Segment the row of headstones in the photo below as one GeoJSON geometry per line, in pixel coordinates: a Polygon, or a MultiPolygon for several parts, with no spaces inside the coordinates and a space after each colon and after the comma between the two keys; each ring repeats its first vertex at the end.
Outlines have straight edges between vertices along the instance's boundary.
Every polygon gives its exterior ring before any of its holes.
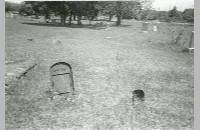
{"type": "Polygon", "coordinates": [[[149,25],[149,22],[143,22],[142,25],[142,30],[145,34],[146,33],[151,30],[157,32],[158,30],[158,28],[156,24],[155,24],[152,26],[149,25]]]}
{"type": "Polygon", "coordinates": [[[6,15],[5,16],[8,18],[15,18],[19,15],[16,13],[8,12],[4,14],[6,15]]]}
{"type": "MultiPolygon", "coordinates": [[[[34,21],[38,21],[40,23],[45,23],[49,22],[54,23],[60,23],[61,22],[61,18],[57,17],[53,17],[50,19],[45,19],[45,16],[39,16],[37,20],[34,14],[33,16],[26,16],[24,17],[31,21],[34,20],[34,21]]],[[[8,13],[7,14],[6,12],[5,17],[10,18],[14,18],[15,20],[18,16],[19,18],[19,15],[11,12],[8,13]]]]}
{"type": "MultiPolygon", "coordinates": [[[[148,31],[152,31],[157,32],[158,30],[158,26],[156,26],[160,23],[158,21],[155,25],[155,23],[152,25],[149,24],[149,22],[143,22],[142,25],[142,30],[144,33],[148,33],[148,31]]],[[[190,40],[188,46],[189,51],[193,52],[194,50],[194,31],[191,32],[190,40]]]]}
{"type": "Polygon", "coordinates": [[[51,17],[51,19],[46,19],[45,16],[38,16],[38,19],[35,19],[35,16],[29,16],[28,18],[29,20],[33,20],[33,19],[39,22],[40,23],[55,23],[53,24],[60,23],[61,22],[61,18],[57,17],[51,17]]]}

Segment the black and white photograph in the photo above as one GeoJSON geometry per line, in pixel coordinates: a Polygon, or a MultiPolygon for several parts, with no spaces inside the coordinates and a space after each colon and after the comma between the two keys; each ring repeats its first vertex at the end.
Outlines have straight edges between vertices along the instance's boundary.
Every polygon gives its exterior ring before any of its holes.
{"type": "Polygon", "coordinates": [[[194,0],[166,0],[94,1],[42,1],[4,0],[5,8],[5,75],[5,94],[5,129],[8,130],[194,130],[194,28],[194,0]]]}

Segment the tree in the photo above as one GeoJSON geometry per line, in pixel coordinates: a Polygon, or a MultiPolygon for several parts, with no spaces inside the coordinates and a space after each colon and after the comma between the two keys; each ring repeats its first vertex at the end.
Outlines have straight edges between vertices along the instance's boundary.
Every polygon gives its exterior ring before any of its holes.
{"type": "Polygon", "coordinates": [[[74,17],[74,21],[76,16],[75,11],[76,6],[75,2],[68,2],[69,8],[69,27],[71,25],[72,17],[73,15],[74,17]]]}
{"type": "Polygon", "coordinates": [[[48,7],[48,3],[47,5],[44,1],[37,1],[39,2],[34,2],[33,6],[33,10],[35,10],[36,14],[39,15],[45,15],[46,20],[48,18],[49,18],[51,11],[49,5],[48,7]]]}
{"type": "Polygon", "coordinates": [[[36,15],[36,17],[40,15],[45,15],[46,18],[50,18],[49,17],[50,10],[48,6],[45,2],[41,1],[24,1],[26,2],[22,2],[20,8],[20,12],[21,14],[30,15],[36,15]]]}
{"type": "Polygon", "coordinates": [[[147,17],[152,9],[152,4],[154,0],[136,0],[135,6],[134,9],[134,18],[138,20],[147,20],[148,18],[147,17]]]}
{"type": "Polygon", "coordinates": [[[134,14],[137,9],[137,7],[139,3],[135,1],[128,1],[122,4],[124,4],[123,7],[124,5],[122,13],[122,19],[130,19],[134,18],[134,14]]]}
{"type": "Polygon", "coordinates": [[[122,13],[123,9],[123,5],[121,4],[124,4],[120,1],[117,1],[116,4],[116,9],[117,21],[116,25],[118,26],[121,25],[122,13]]]}
{"type": "Polygon", "coordinates": [[[66,23],[66,19],[68,15],[69,11],[69,3],[65,1],[45,1],[45,2],[48,6],[51,11],[57,15],[60,15],[61,19],[61,25],[65,25],[66,23]]]}
{"type": "Polygon", "coordinates": [[[60,15],[61,19],[61,24],[64,25],[65,25],[65,22],[68,14],[69,8],[68,3],[65,1],[26,1],[21,4],[20,13],[25,13],[27,15],[37,15],[35,16],[41,15],[45,15],[47,19],[48,18],[50,13],[52,12],[57,15],[60,15]]]}
{"type": "Polygon", "coordinates": [[[194,20],[194,9],[185,9],[182,14],[183,15],[183,19],[188,22],[192,22],[193,24],[194,20]]]}
{"type": "Polygon", "coordinates": [[[140,14],[141,16],[141,12],[145,10],[147,14],[144,15],[146,18],[146,15],[153,20],[155,16],[151,15],[154,14],[156,13],[152,12],[150,16],[146,10],[150,8],[151,2],[153,0],[137,0],[135,1],[85,1],[36,1],[28,1],[23,3],[21,7],[21,12],[26,13],[26,15],[33,15],[31,14],[40,15],[45,15],[47,19],[50,13],[54,13],[55,15],[59,15],[61,18],[61,24],[65,26],[66,19],[69,15],[69,25],[71,25],[72,17],[72,16],[76,16],[78,17],[77,24],[81,25],[82,16],[86,16],[89,20],[91,22],[95,16],[97,16],[99,12],[104,15],[105,15],[109,16],[109,20],[111,20],[112,16],[117,16],[117,20],[116,25],[121,25],[121,22],[122,18],[133,18],[135,13],[136,15],[140,14]]]}
{"type": "Polygon", "coordinates": [[[167,11],[158,11],[158,19],[161,21],[168,21],[169,20],[168,13],[167,11]]]}
{"type": "Polygon", "coordinates": [[[20,6],[19,13],[22,14],[27,15],[28,16],[36,14],[35,13],[35,11],[34,11],[31,3],[26,2],[22,2],[20,6]]]}
{"type": "Polygon", "coordinates": [[[116,24],[117,26],[121,24],[121,19],[124,18],[132,18],[134,15],[135,10],[139,10],[135,8],[138,8],[139,6],[137,5],[140,5],[140,2],[134,1],[101,1],[103,2],[99,2],[98,8],[103,15],[107,15],[111,18],[109,18],[110,21],[113,15],[117,16],[117,20],[116,24]]]}
{"type": "Polygon", "coordinates": [[[141,17],[142,20],[154,20],[158,19],[159,15],[159,13],[157,11],[153,10],[146,10],[142,12],[141,17]]]}
{"type": "Polygon", "coordinates": [[[109,16],[109,21],[111,21],[112,17],[116,14],[115,10],[116,2],[114,1],[99,1],[96,6],[96,7],[101,15],[109,16]]]}
{"type": "Polygon", "coordinates": [[[86,15],[89,20],[90,22],[91,24],[91,22],[94,18],[94,17],[98,15],[98,9],[96,7],[97,1],[88,1],[86,4],[86,8],[84,12],[85,12],[84,15],[85,13],[85,17],[86,15]]]}
{"type": "Polygon", "coordinates": [[[48,18],[50,13],[54,13],[55,15],[59,15],[61,18],[61,25],[65,25],[66,23],[66,19],[69,15],[69,25],[71,25],[72,17],[74,15],[78,16],[78,25],[81,25],[81,20],[82,16],[87,16],[89,19],[90,20],[94,18],[98,13],[98,11],[95,6],[95,4],[98,2],[92,1],[88,1],[90,2],[84,1],[45,1],[26,1],[21,4],[21,7],[20,11],[21,13],[25,13],[27,15],[33,15],[33,14],[37,16],[40,15],[45,15],[47,19],[48,18]]]}
{"type": "Polygon", "coordinates": [[[168,16],[171,22],[172,21],[182,21],[182,12],[178,11],[175,5],[173,9],[168,11],[168,16]]]}
{"type": "Polygon", "coordinates": [[[5,12],[14,11],[19,11],[19,9],[20,5],[16,3],[9,2],[5,1],[5,12]]]}
{"type": "Polygon", "coordinates": [[[97,2],[95,1],[76,1],[78,2],[74,2],[74,6],[75,4],[73,12],[78,16],[78,25],[81,25],[82,16],[86,16],[90,19],[88,20],[92,20],[94,17],[95,16],[98,14],[98,9],[96,7],[97,2]]]}
{"type": "Polygon", "coordinates": [[[176,17],[178,14],[177,7],[175,5],[173,9],[168,11],[168,16],[171,18],[176,17]]]}

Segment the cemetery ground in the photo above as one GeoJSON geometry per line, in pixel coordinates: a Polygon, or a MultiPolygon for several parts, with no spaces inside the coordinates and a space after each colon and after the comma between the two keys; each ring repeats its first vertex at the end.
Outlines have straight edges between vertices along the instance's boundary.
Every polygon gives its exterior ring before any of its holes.
{"type": "MultiPolygon", "coordinates": [[[[23,20],[6,19],[5,53],[6,62],[21,61],[19,60],[33,59],[37,64],[34,68],[29,71],[21,80],[6,89],[6,108],[5,112],[6,116],[6,130],[29,129],[50,129],[55,130],[62,129],[77,130],[81,129],[86,130],[106,130],[111,129],[116,130],[135,129],[148,130],[157,129],[164,130],[177,129],[182,129],[186,130],[193,129],[194,93],[194,54],[182,52],[183,47],[173,42],[173,37],[177,36],[176,32],[181,29],[180,25],[173,25],[160,23],[159,32],[152,32],[144,33],[140,30],[142,26],[141,22],[130,20],[123,21],[123,25],[118,27],[114,26],[107,30],[95,28],[91,28],[87,26],[77,27],[48,26],[40,24],[24,24],[28,22],[23,20]],[[73,70],[76,93],[76,99],[74,103],[70,103],[60,98],[50,101],[46,92],[51,87],[49,69],[53,63],[63,61],[71,64],[73,70]],[[142,89],[145,93],[145,101],[138,104],[133,105],[131,100],[132,96],[132,91],[136,89],[142,89]]],[[[184,29],[193,30],[192,26],[184,29]]]]}

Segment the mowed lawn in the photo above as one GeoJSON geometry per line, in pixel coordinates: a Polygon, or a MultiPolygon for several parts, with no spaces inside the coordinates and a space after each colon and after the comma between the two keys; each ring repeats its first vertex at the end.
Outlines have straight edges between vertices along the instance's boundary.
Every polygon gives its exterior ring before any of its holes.
{"type": "Polygon", "coordinates": [[[150,130],[157,129],[162,130],[181,129],[186,130],[193,129],[194,115],[193,117],[194,103],[194,58],[193,54],[182,52],[183,47],[172,43],[172,31],[179,28],[166,24],[160,24],[159,32],[153,32],[145,33],[141,32],[142,23],[128,20],[122,22],[123,26],[117,27],[113,26],[109,30],[92,28],[88,26],[76,27],[78,26],[69,27],[51,26],[32,24],[26,24],[27,21],[22,20],[6,19],[6,35],[5,56],[7,62],[32,58],[37,62],[37,66],[32,70],[17,84],[6,91],[6,129],[10,130],[23,129],[31,130],[32,129],[46,129],[57,130],[61,129],[78,130],[130,130],[128,129],[150,130]],[[76,93],[76,99],[74,103],[68,103],[60,97],[51,102],[46,94],[50,87],[49,68],[53,63],[63,61],[71,64],[73,69],[76,93]],[[132,96],[132,91],[136,89],[142,89],[145,93],[145,101],[141,103],[133,105],[131,100],[132,96]],[[26,39],[32,39],[31,41],[26,39]]]}

